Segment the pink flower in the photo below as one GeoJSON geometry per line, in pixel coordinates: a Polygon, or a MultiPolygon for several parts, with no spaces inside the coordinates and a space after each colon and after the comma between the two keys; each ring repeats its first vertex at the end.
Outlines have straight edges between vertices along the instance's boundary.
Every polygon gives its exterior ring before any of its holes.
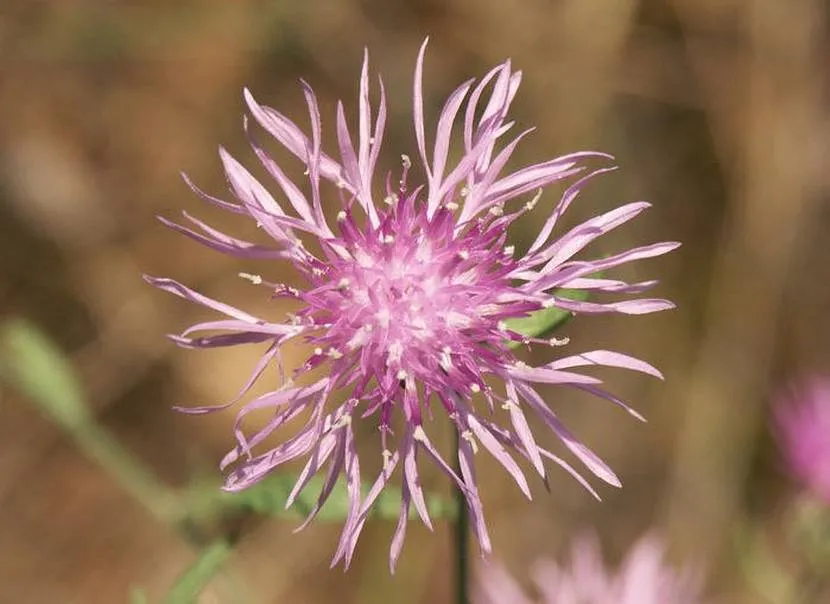
{"type": "Polygon", "coordinates": [[[655,536],[646,536],[633,546],[616,572],[607,570],[597,538],[584,536],[574,542],[569,566],[561,566],[550,560],[539,561],[532,573],[540,598],[530,598],[505,570],[497,564],[481,570],[474,604],[696,604],[701,602],[702,585],[699,575],[688,570],[678,571],[664,564],[662,543],[655,536]]]}
{"type": "Polygon", "coordinates": [[[601,152],[574,153],[505,173],[506,164],[527,130],[511,138],[507,112],[522,79],[508,61],[490,71],[479,83],[465,82],[450,95],[440,114],[431,147],[427,145],[422,89],[425,42],[416,62],[414,86],[415,163],[404,155],[401,175],[376,176],[387,112],[382,80],[375,112],[369,100],[368,56],[364,61],[360,82],[358,127],[353,140],[340,103],[335,124],[339,160],[321,151],[321,119],[314,91],[302,82],[311,122],[311,137],[275,109],[260,105],[246,89],[244,96],[253,119],[305,166],[308,182],[302,189],[288,178],[279,165],[250,137],[251,146],[279,193],[279,200],[223,149],[219,151],[235,202],[220,200],[187,183],[207,202],[256,222],[275,244],[273,248],[234,238],[186,214],[195,229],[163,220],[168,226],[216,250],[250,260],[290,261],[307,285],[299,290],[257,275],[242,275],[274,296],[296,300],[302,310],[284,319],[259,317],[207,297],[169,279],[147,277],[150,284],[216,311],[225,318],[194,325],[172,339],[183,347],[204,348],[263,342],[267,349],[237,399],[219,407],[188,409],[193,414],[224,408],[240,399],[268,366],[278,361],[282,344],[302,337],[314,351],[292,377],[298,378],[325,364],[326,375],[302,386],[291,380],[244,405],[237,414],[236,444],[220,465],[229,471],[225,488],[233,492],[249,487],[283,464],[303,458],[307,460],[289,500],[291,504],[313,475],[327,466],[322,493],[308,520],[314,517],[343,473],[351,504],[334,561],[349,562],[370,508],[398,468],[402,477],[402,507],[389,558],[393,567],[402,547],[410,505],[431,529],[417,462],[424,456],[441,468],[466,497],[471,521],[483,551],[491,550],[473,465],[474,452],[484,448],[502,464],[529,498],[531,489],[513,455],[525,458],[539,475],[546,479],[545,458],[562,467],[594,494],[587,482],[564,460],[537,444],[524,414],[534,412],[589,471],[613,486],[621,484],[611,469],[567,430],[536,390],[535,384],[562,384],[600,396],[636,415],[624,402],[600,388],[601,380],[571,370],[580,367],[601,365],[625,368],[661,377],[653,366],[621,353],[599,350],[566,356],[534,368],[516,360],[507,343],[558,345],[562,341],[526,337],[509,329],[506,320],[553,306],[579,313],[645,314],[674,307],[663,299],[634,299],[612,302],[575,301],[556,295],[559,287],[617,294],[638,294],[657,282],[627,283],[595,275],[618,265],[671,252],[678,243],[655,243],[596,260],[577,260],[573,257],[596,238],[639,215],[649,203],[628,203],[551,238],[558,220],[589,180],[613,167],[587,168],[587,163],[612,159],[601,152]],[[545,217],[535,242],[520,256],[507,241],[507,230],[517,217],[534,209],[544,187],[581,173],[545,217]],[[367,420],[379,427],[381,469],[365,494],[352,425],[367,420]],[[459,434],[458,473],[440,453],[427,433],[425,421],[436,413],[450,420],[459,434]],[[275,446],[263,444],[276,429],[290,422],[299,423],[295,436],[275,446]],[[455,165],[448,160],[454,123],[461,121],[463,153],[455,165]],[[270,419],[257,429],[242,429],[246,416],[259,409],[270,410],[270,419]],[[324,214],[323,195],[340,203],[334,220],[324,214]],[[346,402],[334,404],[332,394],[345,390],[346,402]],[[315,241],[316,253],[309,250],[301,238],[315,241]]]}
{"type": "Polygon", "coordinates": [[[781,396],[777,404],[776,414],[779,442],[791,471],[800,479],[815,496],[830,504],[830,380],[820,377],[816,377],[797,386],[781,396]]]}

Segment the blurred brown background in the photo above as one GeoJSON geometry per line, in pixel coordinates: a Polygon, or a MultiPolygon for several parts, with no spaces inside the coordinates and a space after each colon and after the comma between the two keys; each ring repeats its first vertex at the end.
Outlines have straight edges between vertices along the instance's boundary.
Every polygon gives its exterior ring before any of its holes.
{"type": "MultiPolygon", "coordinates": [[[[665,370],[666,383],[610,372],[608,383],[650,419],[642,425],[597,400],[552,390],[545,395],[579,435],[616,469],[626,487],[602,490],[605,501],[597,504],[567,477],[554,471],[551,495],[537,484],[535,501],[527,503],[504,472],[482,458],[483,490],[497,556],[524,581],[531,560],[560,553],[574,532],[593,526],[614,558],[650,526],[663,528],[674,560],[703,560],[719,602],[765,602],[748,586],[735,536],[738,527],[755,522],[787,563],[778,514],[791,492],[768,429],[769,392],[790,376],[826,370],[830,356],[830,282],[825,275],[830,231],[830,77],[830,10],[824,0],[507,0],[159,1],[5,0],[0,18],[0,312],[34,321],[68,353],[100,421],[168,484],[179,485],[195,472],[210,473],[233,440],[228,428],[234,414],[189,419],[169,411],[172,404],[208,404],[229,398],[244,380],[256,351],[185,352],[162,336],[179,330],[205,313],[144,284],[141,273],[171,276],[214,296],[267,314],[268,301],[235,275],[240,271],[261,272],[279,280],[291,267],[257,267],[218,255],[162,227],[154,218],[187,209],[223,228],[228,218],[205,209],[180,181],[180,169],[211,193],[225,191],[217,144],[253,166],[241,129],[242,86],[250,86],[259,100],[306,124],[298,77],[309,81],[323,101],[326,144],[333,145],[334,102],[341,97],[353,117],[363,46],[388,87],[390,112],[384,167],[397,168],[399,153],[412,153],[411,76],[419,43],[430,34],[425,78],[428,116],[456,84],[510,57],[525,77],[512,113],[520,124],[539,126],[517,153],[517,161],[537,161],[584,147],[612,152],[623,169],[592,187],[568,217],[569,223],[628,201],[650,199],[654,209],[591,251],[600,255],[630,244],[669,239],[685,242],[678,253],[628,269],[627,276],[662,279],[659,293],[678,302],[678,310],[654,316],[580,318],[565,329],[573,348],[612,348],[641,356],[665,370]]],[[[157,522],[18,393],[4,388],[0,405],[0,602],[125,602],[131,586],[142,586],[156,602],[195,554],[176,531],[157,522]]],[[[386,557],[392,522],[370,523],[350,571],[327,570],[340,527],[318,523],[296,536],[291,522],[273,520],[246,525],[237,553],[204,594],[203,602],[448,602],[451,596],[450,530],[441,522],[434,536],[413,522],[397,574],[389,578],[386,557]]],[[[540,215],[558,199],[551,190],[535,210],[540,215]]],[[[516,240],[527,245],[532,221],[516,240]]]]}

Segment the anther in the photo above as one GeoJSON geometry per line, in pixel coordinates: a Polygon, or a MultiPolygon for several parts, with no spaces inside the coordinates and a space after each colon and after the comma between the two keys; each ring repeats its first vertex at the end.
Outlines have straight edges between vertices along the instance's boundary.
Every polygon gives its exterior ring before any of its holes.
{"type": "Polygon", "coordinates": [[[466,430],[461,433],[461,438],[469,443],[471,447],[474,454],[478,453],[478,445],[474,439],[472,432],[468,430],[466,430]]]}
{"type": "Polygon", "coordinates": [[[539,189],[531,201],[527,202],[525,205],[525,209],[529,211],[533,209],[536,205],[540,199],[542,195],[542,189],[539,189]]]}
{"type": "Polygon", "coordinates": [[[239,272],[238,276],[249,281],[254,285],[258,285],[262,284],[263,280],[260,275],[251,274],[243,272],[239,272]]]}

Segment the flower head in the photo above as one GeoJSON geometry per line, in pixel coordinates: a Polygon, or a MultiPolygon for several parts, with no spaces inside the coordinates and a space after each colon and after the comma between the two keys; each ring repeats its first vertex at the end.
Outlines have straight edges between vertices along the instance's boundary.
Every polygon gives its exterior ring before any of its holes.
{"type": "MultiPolygon", "coordinates": [[[[489,72],[478,84],[468,80],[449,96],[440,114],[431,149],[427,145],[422,89],[425,42],[416,62],[413,93],[416,153],[402,156],[401,172],[377,177],[387,111],[382,79],[377,109],[373,112],[369,92],[368,57],[364,61],[360,82],[358,128],[353,139],[341,104],[337,105],[336,132],[339,160],[321,151],[321,119],[314,91],[302,82],[311,122],[310,137],[277,110],[260,105],[246,89],[244,97],[253,119],[304,165],[308,181],[304,188],[295,184],[249,133],[252,148],[279,193],[279,200],[223,149],[219,151],[235,202],[217,199],[187,182],[203,200],[256,222],[275,244],[270,247],[234,238],[185,214],[195,229],[163,220],[168,226],[216,250],[250,260],[285,260],[292,264],[306,284],[301,290],[251,274],[242,275],[274,296],[294,300],[301,309],[286,319],[257,317],[165,278],[147,278],[157,287],[215,310],[226,318],[194,325],[173,340],[184,347],[207,348],[260,342],[268,347],[241,393],[242,397],[270,363],[277,362],[282,344],[299,337],[312,345],[312,354],[282,386],[245,404],[237,415],[237,445],[220,464],[229,470],[225,489],[244,490],[290,460],[308,459],[288,502],[292,502],[314,474],[327,466],[322,493],[308,520],[314,517],[342,473],[351,504],[335,558],[348,564],[372,504],[398,468],[402,477],[402,507],[390,557],[393,566],[400,552],[411,505],[428,527],[432,527],[417,469],[420,456],[438,465],[464,494],[474,530],[484,551],[491,549],[472,463],[476,450],[486,449],[505,467],[529,498],[531,491],[514,455],[522,456],[546,480],[545,458],[563,467],[593,493],[587,482],[565,461],[536,443],[525,414],[536,414],[588,470],[606,482],[620,485],[612,470],[568,432],[537,391],[535,384],[564,384],[595,394],[636,414],[619,399],[599,388],[600,379],[570,371],[576,367],[599,365],[627,368],[660,377],[657,368],[624,354],[601,350],[566,356],[536,368],[515,360],[510,343],[557,345],[563,341],[532,338],[511,330],[505,322],[551,306],[579,313],[645,314],[674,306],[664,299],[637,299],[613,302],[574,301],[556,294],[561,287],[629,295],[640,293],[656,282],[628,283],[596,275],[626,262],[665,254],[678,243],[650,244],[597,260],[577,260],[573,257],[596,238],[630,220],[649,206],[644,202],[630,203],[591,219],[552,239],[557,221],[588,181],[612,167],[587,168],[590,162],[607,162],[611,156],[595,152],[574,153],[505,173],[506,164],[527,130],[511,138],[507,112],[522,79],[508,61],[489,72]],[[506,243],[508,227],[521,215],[534,209],[544,187],[577,175],[553,210],[545,215],[537,238],[522,256],[506,243]],[[353,424],[368,421],[379,427],[381,468],[368,492],[363,494],[353,424]],[[456,471],[428,436],[426,420],[435,413],[447,417],[459,434],[456,471]],[[299,423],[295,436],[274,447],[261,445],[279,426],[299,423]],[[266,424],[246,435],[242,420],[259,408],[272,411],[266,424]],[[448,160],[453,127],[460,120],[464,152],[456,164],[448,160]],[[324,365],[325,376],[300,386],[293,381],[324,365]],[[331,216],[324,212],[324,195],[337,205],[331,216]],[[332,403],[335,391],[345,391],[346,402],[332,403]],[[317,240],[313,254],[301,238],[317,240]]],[[[220,407],[188,409],[197,414],[230,405],[220,407]]]]}
{"type": "Polygon", "coordinates": [[[830,504],[830,427],[830,379],[817,377],[795,387],[781,397],[776,408],[777,427],[780,444],[790,469],[807,487],[813,495],[830,504]]]}
{"type": "Polygon", "coordinates": [[[539,561],[533,570],[533,578],[540,598],[530,598],[506,571],[497,565],[480,573],[474,604],[697,604],[701,602],[702,583],[698,574],[687,569],[680,571],[666,565],[663,560],[664,551],[660,540],[654,536],[646,536],[633,546],[615,573],[606,568],[598,541],[595,537],[585,535],[574,542],[569,566],[561,566],[550,560],[539,561]]]}

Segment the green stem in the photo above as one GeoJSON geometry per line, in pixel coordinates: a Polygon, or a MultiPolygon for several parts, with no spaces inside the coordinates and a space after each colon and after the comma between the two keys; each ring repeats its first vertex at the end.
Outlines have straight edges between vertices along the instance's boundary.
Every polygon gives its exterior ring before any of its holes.
{"type": "Polygon", "coordinates": [[[166,524],[177,525],[184,511],[181,505],[181,501],[176,492],[157,480],[151,473],[124,448],[122,444],[105,429],[94,423],[84,423],[71,429],[71,436],[82,452],[108,472],[113,478],[154,516],[166,524]]]}
{"type": "MultiPolygon", "coordinates": [[[[466,498],[462,490],[456,486],[455,490],[456,510],[455,533],[456,590],[456,604],[469,604],[469,521],[466,498]]],[[[455,448],[457,452],[455,468],[458,475],[461,476],[459,456],[460,452],[459,434],[456,428],[455,435],[455,448]]]]}
{"type": "Polygon", "coordinates": [[[198,596],[229,558],[233,551],[233,547],[229,540],[221,538],[209,544],[203,549],[196,560],[185,572],[180,575],[172,589],[168,593],[164,600],[164,604],[189,604],[196,601],[198,596]]]}

